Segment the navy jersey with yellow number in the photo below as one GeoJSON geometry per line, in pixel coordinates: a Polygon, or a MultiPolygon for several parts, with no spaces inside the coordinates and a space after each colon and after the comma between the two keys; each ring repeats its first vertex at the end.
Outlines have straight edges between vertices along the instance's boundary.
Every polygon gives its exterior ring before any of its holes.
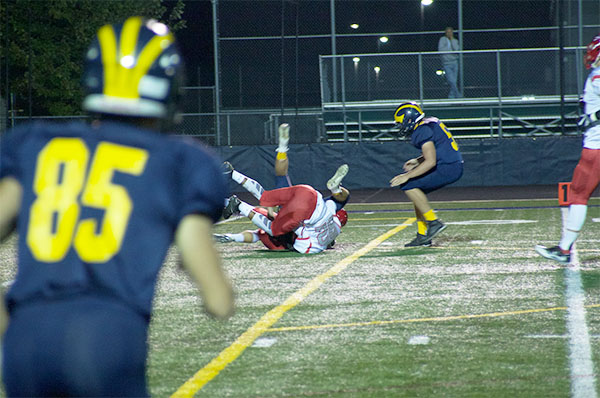
{"type": "Polygon", "coordinates": [[[411,142],[416,148],[421,149],[426,142],[431,141],[434,143],[436,151],[436,163],[448,164],[463,161],[456,142],[444,124],[438,118],[430,117],[423,120],[422,124],[417,127],[411,136],[411,142]]]}
{"type": "Polygon", "coordinates": [[[227,189],[218,161],[207,149],[197,143],[116,122],[102,122],[97,127],[81,123],[57,124],[29,124],[18,127],[0,138],[0,178],[11,176],[17,179],[23,187],[21,215],[17,224],[19,236],[18,253],[18,274],[6,297],[9,308],[38,299],[56,298],[79,294],[87,294],[112,297],[125,303],[146,316],[150,313],[157,276],[180,220],[190,213],[203,214],[215,221],[220,217],[227,189]]]}

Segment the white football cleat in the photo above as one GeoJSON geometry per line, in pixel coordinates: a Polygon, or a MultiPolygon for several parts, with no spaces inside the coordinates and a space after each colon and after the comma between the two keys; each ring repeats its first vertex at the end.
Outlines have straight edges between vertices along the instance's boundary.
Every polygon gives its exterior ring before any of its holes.
{"type": "Polygon", "coordinates": [[[287,152],[288,148],[289,139],[289,135],[290,125],[287,123],[282,123],[279,127],[278,132],[279,130],[279,136],[278,147],[277,152],[287,152]]]}
{"type": "Polygon", "coordinates": [[[337,170],[333,177],[328,180],[327,184],[327,188],[330,190],[334,190],[340,186],[341,182],[346,175],[347,175],[349,168],[350,167],[346,164],[342,164],[337,170]]]}
{"type": "Polygon", "coordinates": [[[233,242],[233,239],[227,235],[225,234],[213,234],[213,237],[216,242],[223,243],[229,243],[233,242]]]}

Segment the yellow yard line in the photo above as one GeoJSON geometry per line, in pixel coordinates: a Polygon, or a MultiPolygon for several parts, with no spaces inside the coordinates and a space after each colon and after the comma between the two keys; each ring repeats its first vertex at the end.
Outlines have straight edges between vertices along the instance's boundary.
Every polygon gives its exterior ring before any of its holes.
{"type": "MultiPolygon", "coordinates": [[[[499,312],[480,314],[471,314],[451,316],[439,317],[420,318],[397,320],[377,321],[359,322],[338,324],[310,325],[272,328],[268,329],[267,332],[279,332],[335,328],[358,327],[377,325],[400,324],[407,323],[434,322],[458,320],[495,317],[536,313],[566,310],[568,307],[552,307],[546,308],[499,312]]],[[[586,308],[599,308],[600,304],[585,305],[586,308]]]]}
{"type": "Polygon", "coordinates": [[[289,310],[295,307],[331,277],[336,275],[342,271],[349,265],[375,248],[386,240],[415,222],[416,218],[409,218],[403,224],[399,225],[376,238],[360,249],[336,264],[326,272],[316,277],[290,296],[284,303],[274,308],[261,317],[255,324],[248,329],[209,363],[195,374],[178,389],[171,397],[176,398],[191,397],[207,383],[215,377],[229,364],[239,357],[242,353],[248,347],[274,324],[289,310]]]}

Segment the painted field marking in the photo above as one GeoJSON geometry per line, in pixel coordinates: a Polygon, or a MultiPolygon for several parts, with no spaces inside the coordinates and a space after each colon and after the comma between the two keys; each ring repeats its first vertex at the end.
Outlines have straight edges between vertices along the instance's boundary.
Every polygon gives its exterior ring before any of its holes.
{"type": "MultiPolygon", "coordinates": [[[[321,329],[334,328],[362,327],[367,326],[396,324],[415,323],[436,322],[460,320],[509,316],[557,311],[565,311],[569,307],[564,306],[562,307],[555,307],[531,309],[511,311],[486,313],[482,314],[469,314],[450,316],[436,317],[418,318],[395,320],[385,320],[347,323],[315,325],[308,325],[284,327],[272,328],[268,329],[267,332],[282,332],[321,329]]],[[[588,308],[599,308],[600,304],[594,304],[585,306],[588,308]]]]}
{"type": "Polygon", "coordinates": [[[203,368],[186,381],[171,397],[176,398],[183,397],[190,398],[206,384],[215,377],[229,364],[239,357],[247,347],[251,345],[289,310],[295,307],[330,278],[338,274],[355,261],[369,252],[386,240],[415,222],[416,218],[409,218],[403,224],[399,225],[374,239],[357,251],[343,259],[323,274],[319,275],[289,297],[280,305],[274,308],[261,317],[258,321],[241,335],[228,347],[203,368]]]}
{"type": "MultiPolygon", "coordinates": [[[[585,296],[581,280],[580,265],[576,245],[573,244],[571,252],[571,263],[565,268],[567,316],[567,330],[569,337],[568,341],[571,384],[571,397],[576,398],[597,398],[595,382],[594,365],[592,359],[592,355],[589,332],[586,321],[586,313],[584,304],[585,296]]],[[[568,212],[568,208],[562,208],[563,231],[566,227],[568,212]]]]}

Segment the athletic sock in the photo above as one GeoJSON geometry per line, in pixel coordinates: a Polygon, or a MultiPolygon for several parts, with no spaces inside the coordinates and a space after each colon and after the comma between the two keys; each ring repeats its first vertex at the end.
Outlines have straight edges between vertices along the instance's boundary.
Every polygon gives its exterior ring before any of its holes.
{"type": "Polygon", "coordinates": [[[241,173],[234,169],[231,175],[232,178],[236,183],[241,184],[243,183],[244,179],[245,179],[249,178],[247,177],[241,173]]]}
{"type": "Polygon", "coordinates": [[[253,211],[254,207],[243,201],[240,201],[239,210],[241,214],[247,217],[250,213],[251,212],[253,211]]]}
{"type": "Polygon", "coordinates": [[[257,227],[263,230],[272,236],[272,232],[271,227],[272,222],[270,219],[263,215],[255,212],[255,213],[251,220],[257,227]]]}
{"type": "Polygon", "coordinates": [[[242,233],[227,233],[229,234],[224,234],[233,240],[234,242],[243,243],[244,243],[244,234],[242,233]]]}
{"type": "Polygon", "coordinates": [[[239,184],[240,184],[257,199],[260,200],[261,197],[265,189],[256,181],[234,170],[232,173],[232,179],[239,184]]]}
{"type": "Polygon", "coordinates": [[[423,214],[423,216],[426,221],[432,221],[437,220],[437,217],[433,209],[430,210],[423,214]]]}
{"type": "Polygon", "coordinates": [[[418,234],[422,235],[426,235],[427,231],[427,225],[425,221],[419,221],[421,220],[417,221],[418,234]]]}
{"type": "Polygon", "coordinates": [[[585,221],[587,210],[587,205],[570,205],[569,211],[561,240],[558,246],[565,252],[569,252],[573,244],[577,239],[585,221]]]}

